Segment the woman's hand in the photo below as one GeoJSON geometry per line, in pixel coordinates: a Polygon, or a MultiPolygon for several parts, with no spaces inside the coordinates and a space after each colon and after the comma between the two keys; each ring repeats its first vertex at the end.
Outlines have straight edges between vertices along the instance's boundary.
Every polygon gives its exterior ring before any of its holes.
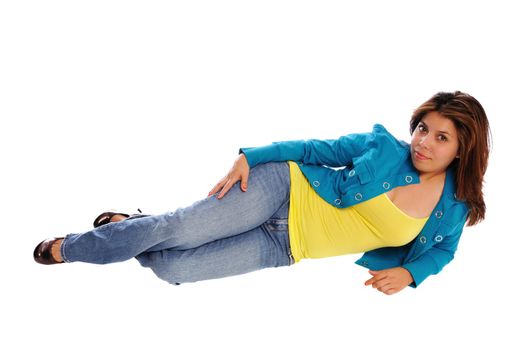
{"type": "Polygon", "coordinates": [[[381,292],[390,295],[398,292],[413,282],[413,278],[409,271],[401,266],[393,268],[377,271],[369,270],[369,273],[374,276],[365,282],[366,286],[371,284],[373,288],[377,288],[381,292]]]}
{"type": "Polygon", "coordinates": [[[209,197],[213,194],[217,192],[221,189],[221,191],[217,197],[220,200],[230,189],[235,183],[241,180],[241,188],[244,193],[247,189],[247,185],[249,174],[249,165],[246,158],[242,152],[236,160],[233,166],[227,175],[218,182],[212,190],[208,194],[209,197]]]}

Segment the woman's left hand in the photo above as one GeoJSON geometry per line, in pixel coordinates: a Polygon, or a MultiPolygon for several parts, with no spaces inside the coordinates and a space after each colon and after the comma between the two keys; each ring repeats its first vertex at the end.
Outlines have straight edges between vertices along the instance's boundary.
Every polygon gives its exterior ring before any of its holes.
{"type": "Polygon", "coordinates": [[[394,294],[398,292],[413,282],[413,278],[408,270],[402,267],[396,267],[394,268],[386,269],[377,271],[369,270],[369,272],[373,277],[366,281],[365,284],[366,286],[371,284],[373,288],[377,288],[379,291],[384,293],[388,295],[394,294]]]}

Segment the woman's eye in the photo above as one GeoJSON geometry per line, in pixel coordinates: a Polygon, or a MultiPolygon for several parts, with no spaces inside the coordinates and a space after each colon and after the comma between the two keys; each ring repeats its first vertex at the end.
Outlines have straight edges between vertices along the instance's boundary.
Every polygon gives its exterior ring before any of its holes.
{"type": "Polygon", "coordinates": [[[418,130],[421,132],[425,132],[426,130],[426,129],[424,125],[420,124],[419,126],[418,124],[418,130]]]}
{"type": "Polygon", "coordinates": [[[443,135],[439,135],[439,140],[442,141],[447,141],[447,138],[443,135]]]}

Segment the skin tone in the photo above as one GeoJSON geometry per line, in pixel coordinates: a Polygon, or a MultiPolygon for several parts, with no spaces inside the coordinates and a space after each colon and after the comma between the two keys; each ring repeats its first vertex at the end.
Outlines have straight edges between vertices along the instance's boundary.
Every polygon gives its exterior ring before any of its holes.
{"type": "MultiPolygon", "coordinates": [[[[398,187],[388,192],[388,197],[405,213],[414,217],[426,217],[430,215],[438,202],[442,193],[447,168],[454,159],[458,157],[459,145],[457,131],[453,122],[449,119],[434,111],[425,115],[412,134],[411,147],[411,154],[414,167],[420,172],[420,183],[412,185],[398,187]]],[[[409,271],[402,267],[397,267],[378,271],[369,270],[372,277],[365,282],[366,286],[370,285],[379,291],[389,295],[396,293],[412,283],[413,279],[409,271]]]]}
{"type": "MultiPolygon", "coordinates": [[[[428,217],[435,207],[441,196],[446,175],[446,169],[454,159],[458,157],[459,145],[457,131],[453,122],[439,113],[434,111],[425,115],[412,134],[411,145],[411,156],[414,167],[418,170],[421,183],[398,187],[386,193],[391,201],[406,214],[417,218],[428,217]]],[[[413,282],[413,278],[407,269],[400,267],[376,271],[368,270],[372,277],[365,282],[366,286],[370,285],[385,294],[390,295],[398,292],[413,282]]],[[[218,201],[239,181],[241,182],[241,190],[245,192],[248,186],[249,167],[245,154],[240,154],[228,174],[218,182],[208,194],[209,197],[217,193],[218,201]]],[[[52,255],[56,260],[61,261],[60,248],[62,240],[58,240],[52,247],[52,255]]],[[[126,218],[117,214],[111,221],[120,221],[126,218]]]]}

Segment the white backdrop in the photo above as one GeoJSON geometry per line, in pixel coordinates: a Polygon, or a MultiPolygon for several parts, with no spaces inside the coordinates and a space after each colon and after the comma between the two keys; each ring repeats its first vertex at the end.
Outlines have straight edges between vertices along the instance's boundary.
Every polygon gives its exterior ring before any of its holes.
{"type": "Polygon", "coordinates": [[[518,167],[524,160],[526,55],[524,41],[527,28],[519,2],[407,1],[100,1],[16,1],[0,2],[0,114],[2,245],[0,257],[2,281],[0,349],[54,348],[89,349],[125,348],[342,349],[365,347],[376,349],[441,349],[456,346],[525,349],[523,332],[526,303],[522,289],[525,267],[523,252],[526,241],[522,224],[525,182],[518,167]],[[409,140],[408,121],[413,109],[439,91],[464,90],[477,98],[485,108],[493,130],[494,146],[486,179],[487,221],[465,230],[455,259],[438,275],[430,277],[419,287],[388,296],[362,284],[370,277],[366,269],[353,264],[360,254],[316,260],[305,260],[289,268],[268,269],[244,275],[171,287],[133,260],[106,266],[75,264],[44,266],[32,262],[33,247],[44,238],[89,230],[96,215],[108,209],[161,213],[188,205],[203,197],[230,168],[241,147],[256,146],[282,140],[337,137],[346,133],[369,131],[374,123],[382,123],[399,138],[409,140]]]}

